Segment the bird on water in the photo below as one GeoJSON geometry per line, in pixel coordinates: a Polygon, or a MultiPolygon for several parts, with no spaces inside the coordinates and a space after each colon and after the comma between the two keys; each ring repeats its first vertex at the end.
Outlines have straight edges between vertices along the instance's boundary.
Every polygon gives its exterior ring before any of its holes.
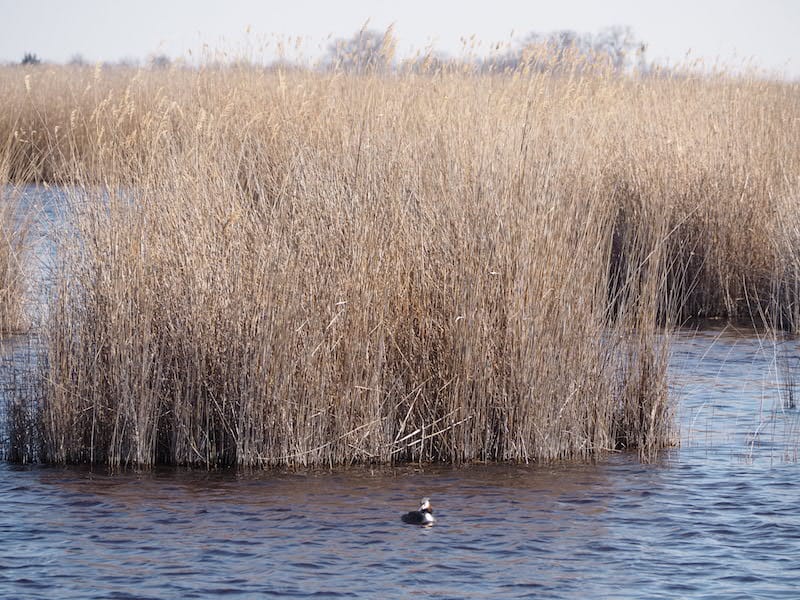
{"type": "Polygon", "coordinates": [[[427,527],[432,526],[435,522],[432,506],[428,497],[424,497],[421,501],[419,510],[409,512],[403,515],[402,518],[403,522],[409,524],[415,524],[427,527]]]}

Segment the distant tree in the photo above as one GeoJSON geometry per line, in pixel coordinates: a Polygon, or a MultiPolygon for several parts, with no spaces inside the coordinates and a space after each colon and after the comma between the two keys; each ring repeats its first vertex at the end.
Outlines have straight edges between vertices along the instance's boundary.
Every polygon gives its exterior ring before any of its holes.
{"type": "Polygon", "coordinates": [[[136,68],[140,66],[140,59],[133,57],[123,57],[116,62],[109,65],[113,67],[128,68],[136,68]]]}
{"type": "MultiPolygon", "coordinates": [[[[593,40],[592,49],[596,55],[607,57],[610,62],[612,67],[617,70],[622,70],[628,65],[629,57],[637,51],[644,52],[644,44],[636,40],[630,27],[614,26],[601,30],[593,40]]],[[[637,58],[642,58],[640,54],[637,58]]]]}
{"type": "Polygon", "coordinates": [[[163,54],[159,54],[151,57],[148,62],[150,67],[154,69],[166,69],[170,67],[172,63],[171,59],[167,55],[163,54]]]}
{"type": "Polygon", "coordinates": [[[635,49],[636,64],[635,67],[636,71],[642,74],[649,74],[653,69],[652,63],[648,62],[646,53],[647,53],[647,43],[640,43],[635,49]]]}
{"type": "Polygon", "coordinates": [[[557,63],[561,62],[570,54],[584,56],[591,52],[592,48],[591,36],[587,35],[583,35],[571,30],[561,30],[552,33],[547,36],[544,41],[557,63]]]}
{"type": "Polygon", "coordinates": [[[85,66],[88,64],[84,57],[81,54],[77,53],[73,55],[69,60],[68,64],[72,66],[85,66]]]}
{"type": "Polygon", "coordinates": [[[496,71],[513,70],[522,66],[535,71],[557,72],[563,68],[574,69],[582,69],[589,68],[593,65],[609,65],[616,71],[621,72],[631,65],[641,69],[645,63],[644,56],[645,45],[636,40],[630,27],[613,26],[600,30],[596,35],[579,33],[569,30],[562,30],[544,34],[533,32],[527,35],[519,46],[501,55],[493,57],[482,64],[483,69],[496,71]],[[635,55],[636,63],[631,59],[635,55]]]}
{"type": "Polygon", "coordinates": [[[329,45],[327,57],[325,63],[328,68],[360,73],[388,71],[393,65],[396,43],[391,26],[384,32],[373,30],[363,29],[348,39],[337,39],[329,45]]]}
{"type": "Polygon", "coordinates": [[[28,52],[24,54],[23,58],[20,64],[23,65],[40,65],[41,61],[36,54],[28,52]]]}

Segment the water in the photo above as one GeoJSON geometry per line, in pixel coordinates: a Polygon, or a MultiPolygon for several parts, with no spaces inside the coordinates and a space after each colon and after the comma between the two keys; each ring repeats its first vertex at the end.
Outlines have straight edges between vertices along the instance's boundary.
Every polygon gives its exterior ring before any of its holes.
{"type": "Polygon", "coordinates": [[[242,473],[175,470],[108,475],[83,469],[0,467],[0,598],[260,598],[264,597],[613,598],[800,598],[800,516],[798,512],[798,413],[775,367],[800,357],[795,341],[775,343],[730,330],[684,334],[675,342],[672,363],[674,393],[680,397],[681,446],[664,454],[656,464],[643,465],[633,456],[621,453],[595,464],[480,466],[449,468],[354,469],[332,473],[242,473]],[[438,522],[430,529],[404,525],[399,518],[425,495],[431,496],[438,522]]]}
{"type": "Polygon", "coordinates": [[[79,196],[77,192],[72,192],[66,188],[26,186],[19,187],[8,185],[0,187],[0,202],[14,201],[16,208],[15,227],[22,227],[28,232],[29,250],[24,258],[28,284],[28,304],[25,311],[31,318],[31,327],[35,329],[44,317],[47,299],[52,287],[52,273],[56,256],[56,245],[52,233],[59,229],[63,230],[65,222],[65,211],[68,197],[74,203],[79,196]]]}
{"type": "MultiPolygon", "coordinates": [[[[306,473],[233,473],[166,469],[148,473],[105,474],[78,468],[21,467],[0,462],[0,599],[353,597],[370,598],[800,598],[800,520],[797,483],[800,478],[800,408],[786,380],[800,373],[800,345],[792,339],[777,341],[728,327],[681,333],[673,345],[671,372],[681,444],[648,466],[626,453],[592,464],[385,468],[306,473]],[[431,496],[438,522],[430,530],[402,524],[401,514],[416,507],[421,496],[431,496]]],[[[6,352],[26,352],[26,337],[3,340],[6,352]]]]}

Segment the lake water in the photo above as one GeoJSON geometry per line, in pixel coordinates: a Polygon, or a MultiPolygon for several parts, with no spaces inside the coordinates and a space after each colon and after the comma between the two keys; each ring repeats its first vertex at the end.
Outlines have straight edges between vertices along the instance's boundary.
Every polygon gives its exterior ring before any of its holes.
{"type": "Polygon", "coordinates": [[[677,336],[672,362],[674,390],[679,399],[682,444],[647,466],[628,454],[614,455],[599,463],[540,466],[411,467],[307,473],[242,473],[175,470],[110,475],[81,469],[0,465],[0,598],[260,598],[264,597],[465,598],[800,598],[800,524],[798,446],[800,417],[775,366],[800,355],[795,341],[769,342],[750,334],[714,330],[677,336]],[[428,529],[403,524],[399,518],[425,495],[431,496],[438,524],[428,529]]]}
{"type": "MultiPolygon", "coordinates": [[[[728,327],[677,334],[670,369],[682,445],[665,453],[653,464],[641,464],[634,455],[616,454],[592,464],[385,468],[305,473],[237,473],[165,469],[147,473],[108,474],[79,468],[21,467],[0,462],[0,599],[355,597],[372,598],[800,598],[800,402],[785,382],[800,371],[800,345],[793,339],[774,340],[728,327]],[[401,514],[416,507],[421,496],[431,496],[438,522],[428,529],[402,524],[401,514]]],[[[24,338],[4,341],[6,352],[25,352],[24,338]]]]}

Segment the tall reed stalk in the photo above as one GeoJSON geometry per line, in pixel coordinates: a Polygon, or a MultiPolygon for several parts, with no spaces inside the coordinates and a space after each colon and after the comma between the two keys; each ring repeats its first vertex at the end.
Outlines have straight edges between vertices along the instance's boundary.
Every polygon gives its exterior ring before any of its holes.
{"type": "MultiPolygon", "coordinates": [[[[46,151],[33,151],[40,173],[75,184],[71,222],[60,241],[61,268],[51,304],[37,406],[40,459],[51,462],[293,466],[405,461],[544,460],[593,456],[613,449],[637,448],[645,458],[673,440],[666,371],[668,327],[689,316],[761,316],[766,321],[797,328],[796,221],[798,158],[798,86],[735,78],[634,79],[603,73],[478,75],[456,72],[386,76],[220,70],[158,72],[57,71],[30,75],[24,87],[13,70],[0,71],[0,80],[12,81],[0,103],[17,106],[15,128],[46,130],[46,151]]],[[[0,135],[13,126],[0,115],[0,135]]]]}
{"type": "Polygon", "coordinates": [[[18,333],[28,327],[30,319],[27,308],[28,300],[28,271],[26,267],[32,245],[32,216],[21,204],[22,191],[9,183],[9,153],[7,148],[5,155],[0,154],[0,334],[18,333]]]}

